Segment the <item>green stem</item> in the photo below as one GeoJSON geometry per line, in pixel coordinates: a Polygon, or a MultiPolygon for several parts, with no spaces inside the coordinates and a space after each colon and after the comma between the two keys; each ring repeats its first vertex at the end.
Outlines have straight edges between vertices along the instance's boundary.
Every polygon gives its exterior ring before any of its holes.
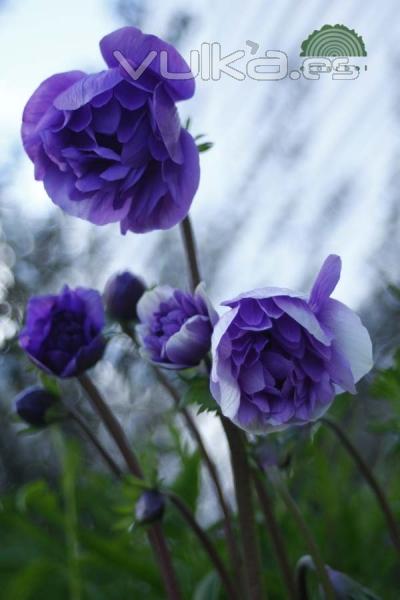
{"type": "MultiPolygon", "coordinates": [[[[86,392],[93,407],[100,417],[120,451],[131,473],[136,477],[142,479],[143,475],[140,465],[127,440],[124,432],[119,422],[102,397],[97,388],[88,376],[84,373],[78,379],[83,388],[86,392]]],[[[149,529],[148,534],[149,541],[152,547],[162,575],[168,599],[171,600],[181,600],[181,595],[170,555],[162,529],[158,523],[149,529]]]]}
{"type": "Polygon", "coordinates": [[[269,477],[274,486],[280,494],[287,508],[294,518],[313,559],[318,576],[325,595],[325,600],[335,600],[335,593],[333,589],[323,560],[320,551],[312,533],[304,519],[297,504],[290,494],[279,472],[276,468],[271,468],[268,472],[269,477]]]}
{"type": "Polygon", "coordinates": [[[206,532],[202,529],[193,516],[189,509],[179,496],[171,492],[167,492],[166,495],[176,507],[199,540],[219,575],[222,583],[226,590],[228,598],[234,600],[241,600],[222,561],[219,556],[206,532]]]}
{"type": "Polygon", "coordinates": [[[243,442],[243,433],[227,419],[221,416],[222,423],[227,437],[230,450],[236,495],[239,523],[242,543],[244,571],[247,587],[247,600],[263,600],[264,596],[262,583],[260,551],[258,542],[251,482],[251,473],[245,446],[243,442]]]}
{"type": "Polygon", "coordinates": [[[319,420],[333,431],[348,453],[354,461],[375,495],[384,515],[386,519],[390,535],[394,546],[400,555],[400,529],[384,492],[378,481],[365,461],[339,424],[328,417],[323,417],[319,420]]]}
{"type": "Polygon", "coordinates": [[[264,514],[264,520],[269,532],[274,549],[282,575],[283,580],[288,594],[288,600],[299,600],[296,589],[296,584],[288,556],[286,550],[284,541],[278,524],[276,520],[271,500],[265,485],[257,471],[253,469],[253,476],[256,492],[258,496],[261,508],[264,514]]]}
{"type": "Polygon", "coordinates": [[[62,461],[62,485],[64,504],[64,515],[66,546],[68,566],[69,596],[70,600],[81,600],[81,590],[79,560],[79,548],[77,532],[78,530],[78,521],[75,490],[76,470],[76,458],[71,447],[66,447],[62,436],[59,430],[55,429],[53,434],[55,443],[62,461]]]}

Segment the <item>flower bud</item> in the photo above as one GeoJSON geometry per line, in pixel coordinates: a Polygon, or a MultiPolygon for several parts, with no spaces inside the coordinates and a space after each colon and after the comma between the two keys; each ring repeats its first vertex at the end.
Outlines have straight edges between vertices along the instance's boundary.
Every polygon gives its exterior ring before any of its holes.
{"type": "Polygon", "coordinates": [[[118,321],[129,321],[138,319],[136,310],[138,302],[146,290],[146,288],[142,280],[129,272],[127,271],[113,276],[107,282],[104,293],[104,302],[107,310],[111,317],[118,321]]]}
{"type": "Polygon", "coordinates": [[[30,425],[37,427],[45,427],[48,423],[47,418],[46,418],[48,410],[54,407],[58,400],[58,397],[44,388],[34,387],[25,390],[18,395],[15,401],[15,409],[20,418],[30,425]]]}
{"type": "MultiPolygon", "coordinates": [[[[380,600],[372,591],[364,587],[359,583],[343,573],[335,570],[325,564],[326,571],[334,592],[334,596],[335,600],[380,600]]],[[[305,555],[299,560],[296,567],[297,576],[297,580],[306,593],[307,588],[308,590],[307,580],[310,573],[316,574],[316,570],[314,562],[311,556],[305,555]]],[[[323,591],[321,585],[320,590],[321,598],[325,598],[323,591]]]]}
{"type": "Polygon", "coordinates": [[[165,507],[165,498],[158,490],[146,490],[141,495],[136,503],[135,510],[136,521],[140,524],[147,524],[152,523],[161,519],[164,513],[165,507]]]}
{"type": "Polygon", "coordinates": [[[345,574],[341,572],[334,570],[327,566],[328,575],[335,593],[335,598],[338,600],[352,600],[356,598],[359,600],[380,600],[374,593],[357,582],[345,574]]]}

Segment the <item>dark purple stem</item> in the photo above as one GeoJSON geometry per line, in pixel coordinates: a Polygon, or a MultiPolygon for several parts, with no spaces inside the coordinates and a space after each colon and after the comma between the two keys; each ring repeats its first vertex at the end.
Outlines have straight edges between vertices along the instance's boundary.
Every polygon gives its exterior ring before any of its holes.
{"type": "Polygon", "coordinates": [[[288,600],[298,600],[295,580],[287,553],[284,541],[278,524],[276,520],[271,500],[269,494],[263,481],[262,481],[258,472],[254,470],[253,476],[256,492],[258,496],[260,505],[264,515],[264,520],[269,532],[287,591],[288,596],[288,600]]]}
{"type": "Polygon", "coordinates": [[[329,427],[335,434],[354,461],[375,495],[386,519],[390,535],[394,546],[400,555],[400,529],[384,492],[378,481],[365,461],[339,424],[327,417],[322,417],[320,421],[329,427]]]}
{"type": "Polygon", "coordinates": [[[190,412],[184,407],[180,405],[180,399],[179,394],[175,388],[160,370],[154,367],[154,371],[157,378],[161,385],[167,390],[186,422],[187,426],[196,442],[210,476],[213,482],[215,489],[224,517],[224,526],[232,567],[235,573],[239,570],[242,561],[240,552],[235,537],[232,522],[230,510],[225,499],[217,469],[206,448],[202,437],[190,412]]]}
{"type": "Polygon", "coordinates": [[[77,424],[87,437],[95,448],[99,453],[107,465],[116,477],[121,477],[122,473],[118,465],[100,442],[96,436],[91,430],[87,424],[74,409],[68,408],[68,410],[72,420],[76,422],[77,424]]]}
{"type": "Polygon", "coordinates": [[[220,577],[222,583],[226,590],[228,598],[234,600],[241,600],[237,590],[236,590],[224,565],[216,550],[207,534],[200,526],[197,522],[189,509],[179,496],[173,493],[167,492],[166,495],[177,508],[189,526],[198,538],[209,557],[220,577]]]}
{"type": "Polygon", "coordinates": [[[244,567],[244,573],[247,585],[247,596],[248,600],[262,600],[267,596],[263,593],[261,562],[255,518],[255,514],[251,481],[251,473],[245,446],[243,440],[242,432],[225,417],[221,417],[222,423],[227,437],[231,455],[231,459],[237,500],[239,522],[243,551],[244,567]]]}
{"type": "MultiPolygon", "coordinates": [[[[97,388],[88,376],[84,373],[78,379],[83,388],[86,392],[93,407],[99,415],[102,421],[117,445],[131,473],[136,477],[142,479],[143,474],[138,461],[126,438],[125,434],[119,422],[102,397],[97,388]]],[[[168,600],[182,600],[182,598],[169,551],[161,528],[159,524],[155,524],[148,530],[148,537],[160,569],[167,594],[168,600]]]]}
{"type": "Polygon", "coordinates": [[[191,223],[189,216],[186,216],[180,225],[190,274],[192,291],[194,291],[197,286],[201,281],[200,271],[197,258],[196,246],[193,229],[191,223]]]}

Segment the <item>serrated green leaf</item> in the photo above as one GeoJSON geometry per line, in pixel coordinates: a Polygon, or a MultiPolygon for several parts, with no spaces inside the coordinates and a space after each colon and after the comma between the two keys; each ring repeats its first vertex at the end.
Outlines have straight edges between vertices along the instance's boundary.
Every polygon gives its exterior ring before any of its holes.
{"type": "Polygon", "coordinates": [[[212,397],[209,388],[209,382],[208,378],[198,376],[189,382],[188,381],[188,386],[183,398],[184,405],[199,405],[198,414],[205,412],[218,412],[218,405],[212,397]]]}

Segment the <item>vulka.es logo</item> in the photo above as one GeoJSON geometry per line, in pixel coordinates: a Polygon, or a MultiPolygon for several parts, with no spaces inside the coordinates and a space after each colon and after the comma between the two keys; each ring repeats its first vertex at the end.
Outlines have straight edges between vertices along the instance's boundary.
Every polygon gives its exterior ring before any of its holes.
{"type": "MultiPolygon", "coordinates": [[[[247,40],[244,48],[235,50],[227,54],[223,53],[221,45],[217,42],[203,42],[199,50],[190,50],[189,68],[187,72],[174,72],[169,69],[168,50],[162,50],[159,54],[154,50],[149,53],[140,64],[135,65],[118,50],[114,51],[114,56],[121,66],[135,82],[157,61],[157,69],[165,80],[186,80],[199,77],[204,81],[219,81],[224,75],[242,82],[247,78],[259,81],[278,81],[288,77],[293,80],[303,78],[311,80],[319,80],[323,74],[330,74],[333,80],[353,80],[359,77],[362,64],[350,64],[350,57],[359,62],[367,55],[363,39],[354,31],[343,25],[325,25],[320,29],[314,31],[301,45],[300,57],[304,57],[302,64],[293,69],[289,67],[288,55],[282,50],[260,50],[260,44],[251,40],[247,40]]],[[[366,63],[363,68],[367,70],[366,63]]]]}

